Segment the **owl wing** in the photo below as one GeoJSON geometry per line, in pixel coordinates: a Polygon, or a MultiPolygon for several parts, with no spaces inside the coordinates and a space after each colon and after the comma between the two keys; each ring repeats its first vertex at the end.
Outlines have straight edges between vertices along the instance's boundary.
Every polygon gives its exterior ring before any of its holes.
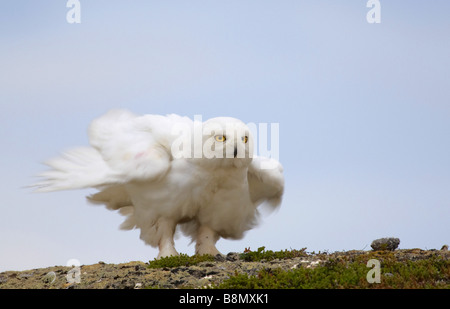
{"type": "Polygon", "coordinates": [[[163,137],[170,134],[170,129],[166,128],[170,125],[170,121],[167,117],[156,115],[147,115],[138,117],[126,111],[120,110],[114,110],[109,112],[105,115],[93,121],[89,128],[89,137],[91,146],[99,152],[103,159],[115,174],[120,175],[120,182],[128,182],[134,180],[144,180],[153,179],[165,174],[170,166],[171,157],[170,150],[168,143],[163,137]]]}
{"type": "Polygon", "coordinates": [[[254,157],[248,169],[248,179],[250,198],[255,205],[259,205],[263,203],[267,203],[274,208],[280,205],[282,196],[284,189],[284,181],[282,165],[275,159],[262,157],[254,157]]]}
{"type": "Polygon", "coordinates": [[[177,136],[171,133],[174,124],[182,122],[188,125],[192,122],[189,118],[172,115],[165,116],[153,115],[136,116],[128,111],[120,110],[113,110],[92,122],[88,131],[91,147],[76,148],[65,153],[61,157],[45,162],[52,169],[39,175],[45,179],[35,185],[36,191],[41,192],[92,187],[100,188],[126,183],[131,181],[154,180],[164,177],[170,167],[172,158],[170,145],[177,136]]]}

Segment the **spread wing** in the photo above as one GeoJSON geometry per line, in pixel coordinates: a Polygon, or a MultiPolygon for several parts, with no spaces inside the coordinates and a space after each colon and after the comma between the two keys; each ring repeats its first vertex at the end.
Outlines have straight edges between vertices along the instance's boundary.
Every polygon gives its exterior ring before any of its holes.
{"type": "Polygon", "coordinates": [[[248,169],[248,179],[250,195],[252,201],[255,205],[259,205],[263,203],[267,203],[274,208],[278,207],[280,205],[284,187],[283,169],[280,163],[274,159],[262,157],[254,157],[248,169]]]}
{"type": "Polygon", "coordinates": [[[74,149],[64,153],[61,157],[45,162],[52,169],[39,175],[44,179],[35,185],[36,191],[41,192],[92,187],[103,188],[107,186],[122,184],[135,180],[148,180],[157,179],[164,176],[170,167],[172,158],[170,146],[177,136],[172,134],[172,127],[177,123],[182,122],[189,125],[192,121],[188,118],[175,115],[162,116],[152,115],[136,116],[129,112],[121,110],[114,110],[93,121],[89,129],[89,136],[91,147],[83,147],[74,149]]]}
{"type": "Polygon", "coordinates": [[[161,132],[167,133],[166,127],[170,121],[165,116],[149,115],[137,117],[126,111],[118,110],[114,110],[109,112],[105,115],[93,121],[89,129],[90,144],[99,152],[103,159],[114,172],[118,174],[121,182],[127,182],[133,180],[145,180],[155,178],[165,174],[170,165],[171,156],[166,141],[160,136],[164,136],[161,132]]]}

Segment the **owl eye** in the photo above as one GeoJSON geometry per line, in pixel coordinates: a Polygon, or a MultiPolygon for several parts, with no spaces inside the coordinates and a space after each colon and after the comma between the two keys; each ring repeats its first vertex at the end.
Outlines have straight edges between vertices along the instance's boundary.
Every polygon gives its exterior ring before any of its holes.
{"type": "Polygon", "coordinates": [[[244,136],[241,138],[244,143],[247,143],[248,139],[248,136],[244,136]]]}
{"type": "Polygon", "coordinates": [[[216,135],[215,138],[216,141],[221,142],[225,142],[226,138],[225,136],[221,135],[216,135]]]}

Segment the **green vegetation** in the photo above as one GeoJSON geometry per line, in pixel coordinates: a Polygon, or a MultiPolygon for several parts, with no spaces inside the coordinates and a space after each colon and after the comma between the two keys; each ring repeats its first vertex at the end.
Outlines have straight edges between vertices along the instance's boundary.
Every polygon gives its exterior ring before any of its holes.
{"type": "MultiPolygon", "coordinates": [[[[149,262],[149,268],[164,268],[187,267],[204,262],[210,262],[208,266],[213,267],[214,262],[237,263],[235,273],[226,279],[210,286],[211,288],[230,289],[369,289],[408,289],[439,288],[450,289],[450,260],[446,254],[430,251],[413,250],[393,251],[354,251],[331,253],[306,253],[306,248],[299,250],[272,251],[261,247],[254,251],[246,249],[239,256],[238,260],[230,259],[222,260],[210,255],[200,255],[189,256],[185,254],[157,259],[149,262]],[[379,261],[380,283],[368,283],[367,276],[373,265],[368,267],[368,261],[373,259],[379,261]],[[275,266],[274,265],[285,265],[283,260],[299,258],[295,268],[275,266]],[[259,271],[247,271],[246,265],[253,265],[257,263],[259,271]]],[[[176,286],[179,288],[188,287],[187,282],[176,286]]],[[[176,280],[182,281],[186,279],[182,277],[176,280]]],[[[205,276],[201,272],[200,277],[205,276]]]]}
{"type": "Polygon", "coordinates": [[[260,247],[256,251],[252,251],[248,249],[245,250],[244,253],[240,254],[240,259],[247,262],[254,261],[259,261],[264,260],[268,261],[276,259],[286,259],[298,257],[307,256],[307,253],[305,252],[306,248],[299,250],[294,249],[289,251],[287,250],[281,251],[277,251],[265,250],[265,247],[260,247]]]}
{"type": "Polygon", "coordinates": [[[201,262],[209,261],[213,261],[215,260],[214,256],[210,255],[197,255],[189,256],[186,254],[181,254],[176,256],[163,257],[159,259],[155,259],[149,262],[149,268],[170,268],[184,266],[188,267],[189,266],[195,265],[201,262]]]}
{"type": "MultiPolygon", "coordinates": [[[[328,260],[321,265],[314,268],[308,268],[300,267],[292,270],[270,269],[263,269],[254,276],[238,273],[213,288],[232,289],[286,289],[290,288],[299,289],[305,288],[322,289],[357,288],[393,288],[397,289],[414,288],[450,288],[450,261],[438,256],[416,261],[398,261],[392,252],[372,252],[371,253],[352,258],[342,257],[328,260]],[[370,269],[366,266],[369,259],[379,259],[381,266],[381,283],[369,283],[366,278],[367,274],[370,269]]],[[[263,248],[260,253],[264,255],[263,248]]]]}

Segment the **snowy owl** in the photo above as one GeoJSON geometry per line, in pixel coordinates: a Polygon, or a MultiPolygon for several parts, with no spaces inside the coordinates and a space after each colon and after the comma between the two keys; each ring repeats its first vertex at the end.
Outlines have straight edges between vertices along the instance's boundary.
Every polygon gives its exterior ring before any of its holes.
{"type": "Polygon", "coordinates": [[[253,138],[248,126],[238,119],[227,117],[213,118],[203,122],[172,114],[166,116],[156,115],[139,116],[123,110],[113,110],[93,121],[88,130],[90,147],[82,147],[67,151],[60,157],[45,162],[51,169],[39,175],[43,179],[34,185],[37,192],[87,188],[96,188],[99,192],[87,197],[90,203],[105,205],[107,209],[116,210],[127,217],[120,227],[126,230],[140,228],[140,237],[146,244],[159,248],[158,258],[177,254],[174,243],[174,235],[178,228],[195,243],[195,254],[221,254],[215,246],[219,238],[241,239],[245,232],[255,226],[258,216],[258,206],[264,203],[274,208],[280,205],[284,187],[283,168],[276,159],[253,156],[253,138]]]}

